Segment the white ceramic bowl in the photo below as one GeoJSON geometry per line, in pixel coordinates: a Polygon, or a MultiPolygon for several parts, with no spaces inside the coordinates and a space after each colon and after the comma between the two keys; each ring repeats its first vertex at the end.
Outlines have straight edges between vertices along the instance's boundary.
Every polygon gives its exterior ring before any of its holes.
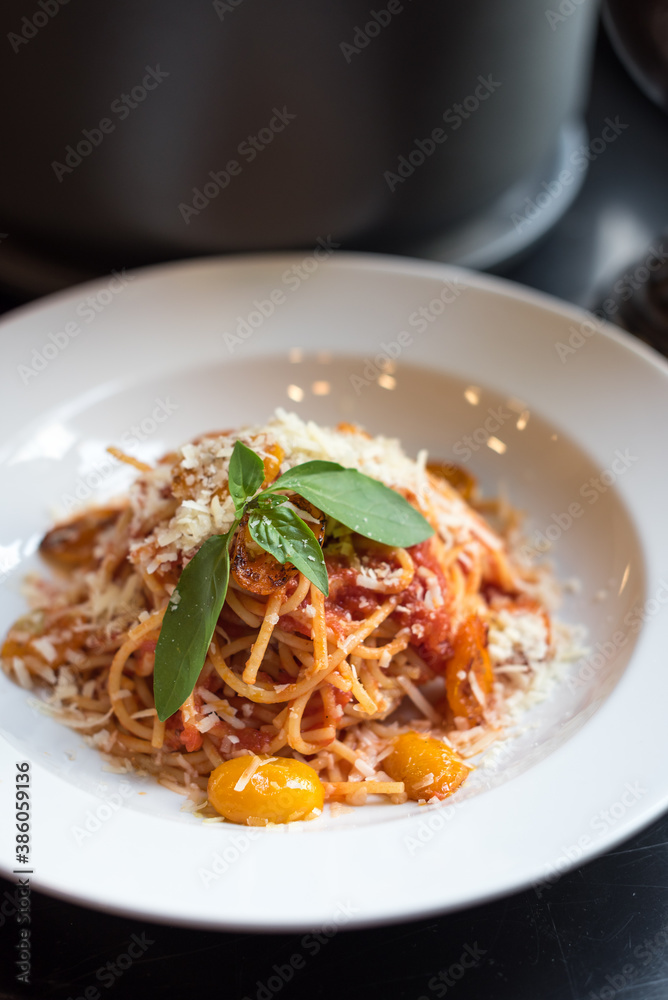
{"type": "MultiPolygon", "coordinates": [[[[665,655],[668,552],[662,464],[668,415],[668,365],[641,344],[570,306],[500,280],[434,264],[383,257],[340,255],[327,259],[289,255],[197,261],[158,267],[92,283],[16,311],[0,325],[4,356],[0,409],[2,630],[24,609],[19,583],[54,512],[80,500],[102,499],[123,488],[129,474],[106,461],[104,448],[113,442],[148,460],[205,430],[265,420],[279,404],[322,423],[356,420],[373,432],[400,437],[410,454],[425,446],[433,455],[465,462],[492,495],[502,487],[513,503],[529,512],[529,540],[551,539],[559,577],[579,579],[580,591],[567,594],[561,617],[588,626],[591,655],[527,719],[527,731],[508,746],[497,768],[476,774],[445,809],[376,805],[286,828],[255,830],[203,824],[180,810],[180,798],[145,779],[111,774],[79,737],[34,709],[34,697],[1,677],[2,815],[12,816],[15,761],[31,761],[33,886],[97,908],[197,926],[283,930],[337,923],[353,926],[414,917],[474,904],[533,883],[546,893],[560,872],[603,851],[654,819],[668,804],[665,655]]],[[[11,834],[0,845],[4,872],[16,869],[11,834]]]]}

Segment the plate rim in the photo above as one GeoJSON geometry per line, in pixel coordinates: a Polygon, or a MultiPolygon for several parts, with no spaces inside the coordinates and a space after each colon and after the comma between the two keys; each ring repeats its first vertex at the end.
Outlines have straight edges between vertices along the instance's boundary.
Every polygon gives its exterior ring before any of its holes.
{"type": "MultiPolygon", "coordinates": [[[[460,279],[469,287],[502,296],[516,304],[531,304],[556,315],[578,321],[591,320],[592,314],[576,305],[497,276],[482,274],[457,266],[388,255],[338,251],[327,263],[328,269],[363,270],[445,280],[460,279]]],[[[138,278],[159,278],[171,270],[198,270],[202,268],[243,267],[261,268],[266,265],[302,261],[304,252],[286,252],[216,256],[173,261],[130,270],[138,278]]],[[[414,920],[481,904],[535,884],[536,878],[527,877],[524,882],[511,878],[512,884],[467,900],[439,905],[404,905],[388,916],[371,915],[351,922],[346,927],[378,926],[403,920],[414,920]]],[[[151,909],[135,905],[124,907],[90,898],[77,891],[70,892],[37,877],[34,888],[74,904],[131,917],[141,916],[159,923],[175,922],[174,914],[162,915],[151,909]]],[[[0,318],[0,337],[19,321],[44,313],[104,284],[104,276],[23,305],[0,318]]],[[[620,830],[612,830],[565,870],[593,859],[645,827],[665,811],[668,794],[667,786],[664,800],[633,814],[620,830]]],[[[184,926],[267,932],[288,932],[312,929],[315,925],[284,914],[281,923],[259,920],[247,922],[214,918],[179,918],[178,923],[184,926]]],[[[629,351],[668,379],[668,361],[647,345],[606,321],[596,318],[597,332],[629,351]]],[[[4,859],[0,859],[0,869],[7,875],[4,859]]]]}

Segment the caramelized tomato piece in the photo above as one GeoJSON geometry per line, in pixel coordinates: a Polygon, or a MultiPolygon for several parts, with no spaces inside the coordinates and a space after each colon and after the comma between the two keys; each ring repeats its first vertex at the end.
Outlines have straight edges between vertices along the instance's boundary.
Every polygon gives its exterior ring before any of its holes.
{"type": "MultiPolygon", "coordinates": [[[[296,576],[297,571],[290,563],[282,564],[259,546],[252,538],[248,526],[248,513],[241,521],[231,547],[231,572],[238,584],[246,590],[259,595],[269,595],[286,584],[291,577],[296,576]]],[[[317,519],[317,524],[310,520],[306,522],[322,545],[325,528],[325,518],[319,510],[302,498],[295,495],[289,497],[292,503],[311,517],[317,519]]]]}
{"type": "Polygon", "coordinates": [[[71,569],[92,563],[94,559],[94,551],[101,531],[112,526],[120,515],[120,510],[113,508],[100,508],[93,510],[85,511],[72,519],[53,528],[44,536],[39,548],[41,555],[62,569],[71,569]]]}
{"type": "Polygon", "coordinates": [[[462,467],[453,463],[435,462],[429,462],[427,465],[427,471],[432,475],[448,482],[462,497],[465,501],[469,502],[475,494],[477,487],[477,481],[469,472],[462,467]]]}
{"type": "Polygon", "coordinates": [[[264,487],[275,480],[279,473],[281,464],[285,455],[284,451],[280,445],[275,443],[268,446],[265,450],[265,457],[263,460],[265,475],[264,487]]]}
{"type": "Polygon", "coordinates": [[[181,732],[180,737],[181,742],[189,753],[201,749],[202,745],[202,735],[196,727],[192,725],[186,725],[181,732]]]}
{"type": "Polygon", "coordinates": [[[230,552],[232,574],[237,583],[246,590],[257,595],[270,595],[286,583],[291,575],[295,575],[296,570],[278,562],[275,557],[260,548],[251,537],[248,525],[248,513],[243,518],[233,540],[230,552]]]}
{"type": "Polygon", "coordinates": [[[469,675],[472,674],[481,695],[485,698],[490,694],[493,684],[493,672],[487,646],[486,627],[477,615],[472,615],[462,623],[455,638],[453,656],[447,661],[445,678],[447,701],[454,714],[468,720],[471,725],[479,723],[483,717],[483,706],[474,693],[469,675]]]}
{"type": "Polygon", "coordinates": [[[393,752],[383,760],[383,767],[391,778],[396,781],[403,781],[407,795],[414,800],[428,800],[435,796],[439,799],[443,799],[454,792],[468,776],[469,770],[454,751],[440,740],[411,731],[395,738],[393,752]]]}

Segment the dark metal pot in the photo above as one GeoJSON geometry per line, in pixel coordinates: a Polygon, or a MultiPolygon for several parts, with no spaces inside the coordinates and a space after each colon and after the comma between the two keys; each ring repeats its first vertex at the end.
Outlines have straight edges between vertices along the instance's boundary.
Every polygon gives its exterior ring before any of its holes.
{"type": "Polygon", "coordinates": [[[346,247],[425,236],[457,225],[493,202],[548,155],[564,125],[579,119],[583,107],[596,9],[595,0],[393,0],[336,2],[256,0],[157,0],[102,2],[98,0],[5,0],[2,13],[5,54],[1,64],[4,154],[0,162],[1,227],[18,238],[57,248],[62,254],[130,264],[200,253],[308,246],[329,235],[346,247]]]}

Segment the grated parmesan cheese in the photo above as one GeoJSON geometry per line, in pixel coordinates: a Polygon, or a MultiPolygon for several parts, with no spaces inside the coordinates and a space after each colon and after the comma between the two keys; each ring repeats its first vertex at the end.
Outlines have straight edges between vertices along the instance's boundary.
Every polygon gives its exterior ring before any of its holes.
{"type": "Polygon", "coordinates": [[[544,661],[549,652],[548,633],[543,615],[539,612],[501,609],[492,616],[489,629],[489,654],[497,664],[518,663],[524,658],[531,664],[544,661]]]}
{"type": "Polygon", "coordinates": [[[21,687],[28,690],[32,688],[32,682],[30,674],[21,658],[16,655],[11,662],[18,682],[21,687]]]}
{"type": "Polygon", "coordinates": [[[46,637],[32,639],[32,645],[45,660],[49,663],[53,663],[57,657],[57,652],[52,642],[46,637]]]}
{"type": "Polygon", "coordinates": [[[217,716],[213,710],[211,713],[206,715],[194,724],[200,733],[205,733],[212,729],[219,721],[217,716]]]}
{"type": "MultiPolygon", "coordinates": [[[[432,488],[426,469],[427,454],[423,450],[414,461],[404,453],[398,441],[384,436],[370,437],[360,431],[343,432],[322,427],[279,408],[268,424],[245,428],[229,434],[202,438],[181,448],[180,468],[187,471],[184,485],[191,495],[184,497],[168,523],[162,523],[149,535],[132,544],[130,558],[152,576],[164,563],[177,561],[184,566],[208,537],[228,531],[235,519],[234,503],[227,489],[230,456],[236,440],[241,440],[263,458],[275,444],[284,451],[281,473],[301,463],[313,460],[334,461],[347,468],[356,469],[392,487],[411,492],[424,511],[431,507],[438,522],[439,531],[447,547],[467,545],[475,547],[480,541],[493,549],[501,549],[503,542],[468,505],[455,490],[446,486],[438,490],[432,488]]],[[[130,490],[130,503],[137,523],[159,511],[163,502],[162,489],[170,480],[171,470],[166,462],[144,474],[130,490]]],[[[439,587],[435,585],[428,589],[430,605],[437,609],[443,602],[439,587]]],[[[371,590],[381,589],[370,574],[362,573],[358,579],[359,585],[371,590]]],[[[110,595],[113,588],[108,586],[98,600],[114,600],[110,595]]],[[[311,521],[312,515],[299,509],[299,516],[311,521]]],[[[99,613],[110,610],[100,605],[99,613]]]]}
{"type": "Polygon", "coordinates": [[[267,764],[276,760],[278,758],[272,757],[264,759],[254,755],[242,774],[241,774],[234,787],[234,791],[243,791],[253,775],[259,768],[267,764]]]}

